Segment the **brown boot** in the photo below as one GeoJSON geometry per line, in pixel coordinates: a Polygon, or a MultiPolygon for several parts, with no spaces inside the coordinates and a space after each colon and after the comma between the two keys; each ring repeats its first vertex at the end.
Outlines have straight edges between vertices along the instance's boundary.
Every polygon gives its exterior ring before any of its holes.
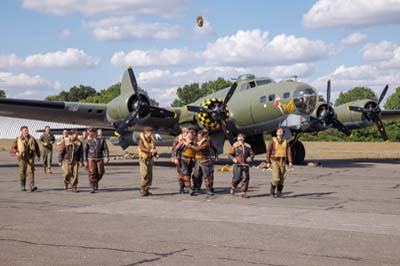
{"type": "Polygon", "coordinates": [[[271,197],[276,197],[275,191],[276,187],[277,186],[274,186],[271,182],[271,186],[270,191],[271,197]]]}
{"type": "Polygon", "coordinates": [[[242,198],[249,198],[248,194],[246,193],[248,192],[242,192],[241,195],[242,198]]]}

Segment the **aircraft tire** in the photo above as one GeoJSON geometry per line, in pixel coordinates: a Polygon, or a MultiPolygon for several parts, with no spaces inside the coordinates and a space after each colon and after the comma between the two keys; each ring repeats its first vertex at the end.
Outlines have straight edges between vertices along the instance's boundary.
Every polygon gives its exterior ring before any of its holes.
{"type": "Polygon", "coordinates": [[[305,162],[305,149],[303,144],[299,141],[290,141],[289,143],[291,148],[293,163],[293,164],[298,165],[304,164],[305,162]]]}

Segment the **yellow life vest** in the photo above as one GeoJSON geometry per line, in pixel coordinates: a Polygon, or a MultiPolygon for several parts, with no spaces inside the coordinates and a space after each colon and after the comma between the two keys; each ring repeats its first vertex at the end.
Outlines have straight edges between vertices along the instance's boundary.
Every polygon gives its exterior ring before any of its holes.
{"type": "MultiPolygon", "coordinates": [[[[144,135],[144,133],[141,133],[140,135],[140,139],[141,139],[146,149],[150,149],[154,148],[154,139],[152,135],[150,141],[147,141],[147,140],[144,135]]],[[[145,152],[138,148],[138,152],[139,158],[146,159],[148,159],[152,157],[151,153],[149,152],[145,152]]]]}
{"type": "MultiPolygon", "coordinates": [[[[195,150],[190,148],[186,146],[184,149],[184,152],[183,150],[182,155],[183,157],[194,158],[196,153],[195,150]]],[[[195,145],[193,142],[191,145],[195,145]]]]}
{"type": "Polygon", "coordinates": [[[275,146],[275,152],[274,156],[277,157],[286,157],[287,142],[286,139],[282,139],[282,140],[281,144],[275,136],[273,139],[275,146]]]}

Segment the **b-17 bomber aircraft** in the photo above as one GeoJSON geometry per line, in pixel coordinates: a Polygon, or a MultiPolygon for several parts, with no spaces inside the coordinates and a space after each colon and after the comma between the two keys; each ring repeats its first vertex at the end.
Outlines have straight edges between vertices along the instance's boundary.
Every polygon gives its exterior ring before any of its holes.
{"type": "Polygon", "coordinates": [[[308,84],[291,80],[276,82],[272,79],[267,77],[256,77],[250,74],[241,75],[233,82],[232,86],[211,94],[181,108],[162,108],[151,105],[148,97],[139,92],[137,82],[133,70],[130,66],[125,72],[122,79],[120,95],[107,104],[95,104],[75,102],[54,102],[38,100],[12,99],[0,99],[0,115],[5,116],[83,125],[103,129],[108,132],[112,131],[117,135],[112,138],[112,143],[119,145],[124,149],[131,145],[137,144],[137,132],[142,130],[146,126],[152,126],[158,134],[178,135],[183,127],[191,127],[196,129],[207,128],[216,144],[219,153],[223,153],[223,146],[226,139],[232,144],[237,133],[244,133],[248,142],[256,154],[266,153],[264,138],[264,133],[270,133],[282,126],[285,130],[285,136],[290,142],[295,163],[304,163],[305,153],[304,145],[297,139],[301,133],[322,131],[331,128],[336,128],[348,136],[352,135],[350,130],[368,127],[376,124],[384,140],[388,140],[382,120],[389,119],[400,119],[400,110],[382,111],[379,107],[389,87],[385,87],[378,101],[368,99],[351,102],[334,108],[330,103],[331,85],[327,82],[327,95],[326,100],[319,96],[317,90],[308,84]]]}

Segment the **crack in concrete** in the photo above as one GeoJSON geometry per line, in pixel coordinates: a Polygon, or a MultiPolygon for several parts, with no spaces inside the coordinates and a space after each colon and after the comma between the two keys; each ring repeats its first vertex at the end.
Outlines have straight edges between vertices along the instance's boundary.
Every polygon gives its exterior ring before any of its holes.
{"type": "Polygon", "coordinates": [[[63,248],[76,248],[94,250],[103,250],[120,252],[131,253],[137,253],[149,255],[153,255],[163,257],[167,257],[175,254],[181,252],[185,251],[188,249],[183,249],[166,253],[150,252],[133,250],[123,249],[104,247],[85,246],[81,245],[56,244],[45,243],[41,243],[23,240],[15,239],[4,238],[0,238],[0,241],[9,242],[13,242],[25,244],[30,245],[46,246],[50,247],[63,248]]]}
{"type": "Polygon", "coordinates": [[[175,255],[176,254],[188,250],[186,249],[183,249],[179,250],[166,253],[162,253],[158,254],[161,256],[151,259],[146,259],[133,263],[125,265],[123,266],[133,266],[143,264],[150,262],[158,261],[164,258],[175,255]]]}

